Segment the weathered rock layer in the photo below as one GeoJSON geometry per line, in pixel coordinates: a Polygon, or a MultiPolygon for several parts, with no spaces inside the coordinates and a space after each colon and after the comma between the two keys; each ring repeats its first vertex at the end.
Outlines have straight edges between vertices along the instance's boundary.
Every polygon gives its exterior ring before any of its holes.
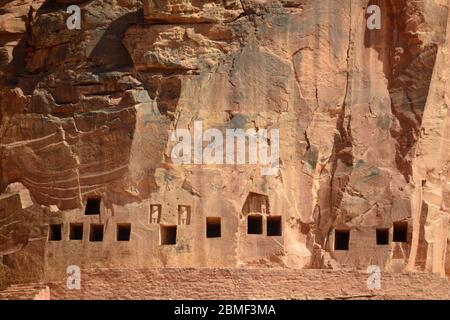
{"type": "Polygon", "coordinates": [[[149,267],[227,267],[270,266],[297,268],[366,268],[371,264],[392,272],[420,270],[450,276],[450,146],[449,83],[450,57],[449,4],[447,0],[324,0],[210,0],[125,0],[55,1],[9,0],[0,5],[0,201],[0,278],[16,281],[51,279],[65,274],[67,266],[144,268],[149,267]],[[201,121],[204,129],[280,130],[280,171],[274,176],[262,176],[259,164],[211,165],[203,164],[177,165],[170,156],[175,144],[170,135],[177,129],[194,130],[194,121],[201,121]],[[367,6],[374,4],[381,6],[381,30],[367,28],[367,6]],[[81,29],[70,30],[66,24],[69,4],[77,4],[81,10],[81,29]],[[262,234],[248,234],[253,215],[260,217],[262,234]],[[208,228],[217,222],[221,231],[218,238],[207,238],[208,228]],[[90,201],[99,204],[99,214],[85,214],[90,201]],[[164,245],[172,231],[176,227],[175,245],[164,245]],[[102,227],[102,241],[90,241],[97,236],[93,225],[102,227]],[[126,229],[130,234],[128,241],[116,241],[126,229]],[[74,236],[81,229],[81,240],[74,236]],[[381,241],[386,231],[387,243],[381,241]]]}

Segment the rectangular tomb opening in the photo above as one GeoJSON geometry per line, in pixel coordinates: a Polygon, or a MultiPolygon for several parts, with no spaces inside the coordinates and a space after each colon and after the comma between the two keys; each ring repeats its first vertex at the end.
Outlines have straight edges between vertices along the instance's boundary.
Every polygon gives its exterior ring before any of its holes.
{"type": "Polygon", "coordinates": [[[50,224],[49,227],[48,240],[51,241],[61,241],[62,239],[62,225],[60,224],[50,224]]]}
{"type": "Polygon", "coordinates": [[[348,230],[335,230],[335,250],[349,250],[349,245],[350,231],[348,230]]]}
{"type": "Polygon", "coordinates": [[[262,215],[248,215],[247,220],[247,233],[250,234],[262,234],[263,232],[263,219],[262,215]]]}
{"type": "Polygon", "coordinates": [[[101,198],[97,197],[91,197],[87,199],[86,204],[85,211],[85,215],[98,215],[100,214],[101,198]]]}
{"type": "Polygon", "coordinates": [[[122,223],[124,224],[118,224],[117,227],[117,241],[128,241],[130,240],[131,230],[131,224],[127,223],[122,223]]]}
{"type": "Polygon", "coordinates": [[[385,228],[377,228],[376,231],[376,237],[377,245],[388,245],[389,243],[389,229],[385,228]]]}
{"type": "Polygon", "coordinates": [[[281,216],[268,216],[267,219],[267,236],[281,236],[282,234],[282,220],[281,216]]]}
{"type": "Polygon", "coordinates": [[[104,226],[101,224],[92,224],[90,227],[90,235],[89,240],[92,242],[99,242],[103,241],[104,231],[104,226]]]}
{"type": "Polygon", "coordinates": [[[160,241],[161,245],[175,245],[176,243],[177,230],[177,226],[161,226],[160,229],[160,241]]]}
{"type": "Polygon", "coordinates": [[[206,232],[207,234],[207,238],[220,238],[221,236],[221,218],[219,217],[207,217],[206,220],[206,224],[207,228],[206,232]]]}
{"type": "Polygon", "coordinates": [[[69,239],[72,240],[82,240],[83,238],[83,224],[77,223],[72,223],[70,224],[69,239]]]}
{"type": "Polygon", "coordinates": [[[405,221],[401,221],[399,222],[394,222],[393,227],[394,225],[393,232],[393,241],[396,242],[407,242],[408,234],[408,223],[405,221]]]}

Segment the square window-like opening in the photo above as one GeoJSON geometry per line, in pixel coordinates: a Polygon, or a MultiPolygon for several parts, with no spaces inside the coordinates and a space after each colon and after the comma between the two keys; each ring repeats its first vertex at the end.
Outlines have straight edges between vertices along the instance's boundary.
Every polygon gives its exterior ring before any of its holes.
{"type": "Polygon", "coordinates": [[[206,231],[207,235],[207,238],[220,238],[221,236],[221,218],[219,217],[207,217],[206,220],[207,227],[206,231]]]}
{"type": "Polygon", "coordinates": [[[71,225],[70,223],[69,239],[72,240],[82,240],[83,238],[83,224],[72,223],[71,225]]]}
{"type": "Polygon", "coordinates": [[[376,229],[376,237],[377,245],[388,245],[389,243],[389,229],[383,228],[380,228],[376,229]]]}
{"type": "Polygon", "coordinates": [[[268,217],[267,218],[267,236],[281,236],[282,234],[282,220],[281,216],[270,216],[268,217]]]}
{"type": "Polygon", "coordinates": [[[248,234],[262,234],[263,232],[263,228],[262,215],[249,215],[247,218],[247,220],[248,234]]]}
{"type": "Polygon", "coordinates": [[[335,230],[335,250],[349,250],[349,245],[350,231],[348,230],[335,230]]]}
{"type": "Polygon", "coordinates": [[[128,241],[130,240],[131,228],[131,224],[118,224],[117,227],[117,241],[128,241]]]}
{"type": "Polygon", "coordinates": [[[407,242],[408,234],[408,223],[406,222],[400,221],[402,222],[394,222],[393,235],[393,241],[396,242],[407,242]]]}
{"type": "Polygon", "coordinates": [[[104,227],[103,225],[99,224],[92,224],[90,227],[90,235],[89,240],[92,242],[99,242],[103,241],[104,227]]]}
{"type": "Polygon", "coordinates": [[[49,224],[49,229],[48,240],[51,241],[61,241],[62,239],[62,225],[60,224],[51,224],[50,226],[49,224]]]}
{"type": "Polygon", "coordinates": [[[176,244],[177,226],[161,226],[160,229],[160,241],[161,245],[174,245],[176,244]]]}
{"type": "Polygon", "coordinates": [[[99,215],[100,213],[101,198],[88,198],[86,204],[85,211],[85,215],[99,215]]]}

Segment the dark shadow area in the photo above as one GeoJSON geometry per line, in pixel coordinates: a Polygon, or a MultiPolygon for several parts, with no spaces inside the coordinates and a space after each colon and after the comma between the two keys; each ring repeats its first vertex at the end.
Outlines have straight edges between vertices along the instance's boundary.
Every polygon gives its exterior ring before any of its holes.
{"type": "Polygon", "coordinates": [[[281,236],[282,234],[282,217],[280,216],[268,216],[267,219],[267,236],[281,236]]]}
{"type": "Polygon", "coordinates": [[[335,250],[349,250],[349,245],[350,231],[348,230],[335,230],[335,250]]]}
{"type": "Polygon", "coordinates": [[[101,224],[92,224],[90,227],[90,236],[89,241],[94,242],[99,242],[103,241],[104,230],[104,226],[101,224]]]}
{"type": "Polygon", "coordinates": [[[245,216],[246,214],[255,213],[266,214],[270,213],[269,197],[267,195],[250,192],[247,197],[242,209],[242,212],[245,216]]]}
{"type": "Polygon", "coordinates": [[[70,224],[69,239],[72,240],[82,240],[83,238],[83,224],[76,223],[72,223],[70,224]]]}
{"type": "Polygon", "coordinates": [[[206,233],[207,238],[220,238],[221,236],[221,218],[219,217],[208,217],[207,216],[206,221],[207,226],[206,233]]]}
{"type": "Polygon", "coordinates": [[[88,198],[86,202],[85,213],[85,215],[99,215],[100,213],[101,202],[101,198],[97,197],[93,198],[88,198]]]}
{"type": "Polygon", "coordinates": [[[420,216],[420,220],[419,238],[416,257],[415,266],[419,268],[424,271],[425,271],[426,267],[426,263],[428,248],[429,247],[428,243],[425,238],[425,228],[427,220],[428,214],[428,205],[426,202],[422,201],[422,208],[420,216]]]}
{"type": "Polygon", "coordinates": [[[92,51],[89,57],[94,66],[93,68],[96,73],[99,73],[111,71],[116,71],[127,67],[132,68],[133,64],[133,61],[128,51],[125,47],[122,41],[126,31],[131,25],[143,21],[143,10],[141,9],[135,12],[131,12],[124,15],[109,24],[107,29],[103,33],[100,39],[92,51]]]}
{"type": "Polygon", "coordinates": [[[139,80],[143,83],[151,98],[157,101],[158,110],[163,114],[169,116],[172,121],[175,119],[173,115],[176,110],[181,93],[182,83],[182,76],[180,75],[167,74],[164,70],[159,73],[144,74],[142,73],[138,74],[139,80]]]}
{"type": "MultiPolygon", "coordinates": [[[[376,30],[365,29],[364,42],[365,47],[375,49],[378,53],[378,58],[383,64],[383,70],[388,83],[388,89],[390,94],[392,115],[398,120],[398,126],[391,125],[390,131],[391,135],[397,142],[395,160],[398,169],[409,183],[412,175],[412,152],[418,138],[424,110],[427,100],[437,54],[437,43],[431,42],[425,45],[421,40],[420,35],[425,30],[418,30],[425,23],[419,11],[424,9],[420,7],[420,3],[406,0],[371,0],[368,5],[379,5],[381,10],[381,30],[376,30]]],[[[441,26],[445,34],[446,26],[441,26]]],[[[370,15],[366,14],[366,18],[370,15]]]]}
{"type": "Polygon", "coordinates": [[[131,224],[127,223],[123,224],[118,224],[117,227],[117,241],[128,241],[130,240],[131,230],[131,224]]]}
{"type": "Polygon", "coordinates": [[[376,239],[377,245],[388,245],[389,243],[389,229],[385,228],[377,228],[376,231],[376,239]]]}
{"type": "Polygon", "coordinates": [[[247,218],[247,234],[259,234],[257,235],[263,234],[263,219],[262,215],[249,215],[247,218]]]}
{"type": "Polygon", "coordinates": [[[62,239],[62,225],[60,224],[51,224],[53,225],[49,225],[49,229],[48,240],[51,241],[61,241],[62,239]]]}
{"type": "Polygon", "coordinates": [[[393,227],[393,241],[396,242],[407,242],[408,240],[408,223],[404,221],[400,221],[402,222],[394,222],[393,227]]]}
{"type": "Polygon", "coordinates": [[[160,244],[163,245],[174,245],[176,244],[177,226],[160,226],[160,244]]]}

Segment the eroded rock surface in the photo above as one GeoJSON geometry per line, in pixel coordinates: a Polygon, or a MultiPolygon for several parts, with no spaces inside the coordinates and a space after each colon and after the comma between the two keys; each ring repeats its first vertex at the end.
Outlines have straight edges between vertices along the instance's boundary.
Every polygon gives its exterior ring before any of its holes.
{"type": "Polygon", "coordinates": [[[233,267],[344,268],[365,269],[372,264],[391,272],[420,270],[450,276],[450,172],[449,60],[449,4],[447,0],[326,0],[213,0],[143,0],[43,1],[13,0],[0,4],[0,192],[0,255],[3,259],[0,276],[9,281],[51,279],[65,274],[68,264],[84,267],[233,267]],[[276,176],[262,176],[259,165],[176,165],[170,156],[175,143],[169,138],[175,129],[194,130],[194,121],[201,121],[204,129],[280,130],[280,170],[276,176]],[[381,30],[366,28],[366,8],[373,3],[381,7],[381,30]],[[81,6],[81,30],[69,30],[66,25],[69,4],[81,6]],[[208,230],[219,224],[220,237],[208,238],[208,230]],[[90,241],[99,237],[93,225],[103,228],[102,241],[90,241]],[[129,232],[129,241],[117,241],[120,236],[129,232]],[[98,212],[86,214],[92,204],[98,212]]]}

